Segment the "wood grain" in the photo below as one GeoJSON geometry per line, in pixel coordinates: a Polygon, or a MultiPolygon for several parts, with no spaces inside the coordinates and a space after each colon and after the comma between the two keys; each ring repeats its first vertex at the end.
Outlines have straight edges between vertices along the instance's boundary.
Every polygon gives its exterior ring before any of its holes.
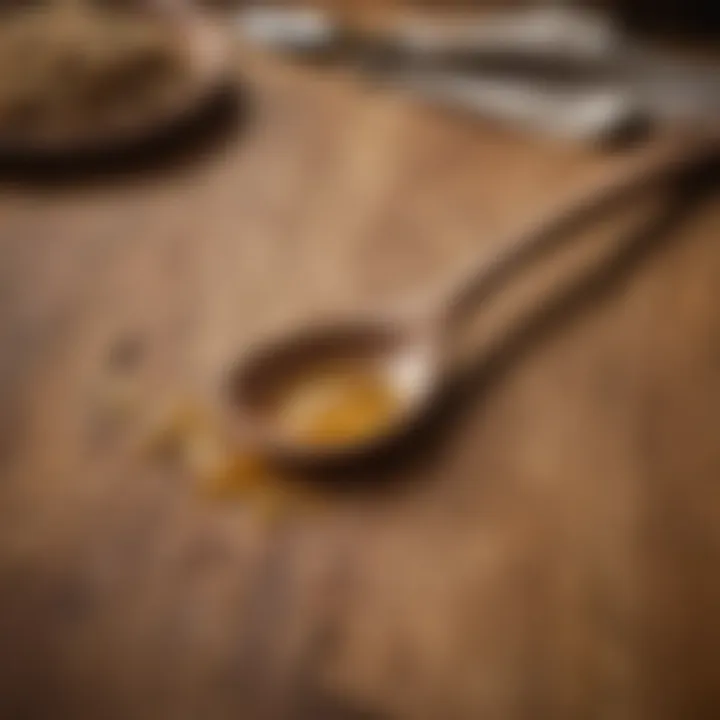
{"type": "MultiPolygon", "coordinates": [[[[518,314],[511,333],[489,351],[465,400],[439,431],[384,474],[384,482],[353,487],[340,476],[322,490],[320,507],[271,520],[244,501],[211,503],[194,493],[191,479],[129,452],[132,424],[97,435],[93,404],[114,344],[130,334],[143,342],[142,405],[150,408],[178,395],[213,399],[220,371],[238,350],[271,327],[324,313],[389,304],[441,280],[581,183],[591,183],[624,159],[540,142],[477,121],[425,110],[397,97],[246,54],[239,64],[252,90],[252,110],[246,128],[221,149],[162,173],[41,186],[4,182],[0,199],[0,469],[0,717],[65,719],[451,718],[712,718],[720,710],[720,583],[716,570],[720,556],[720,284],[720,205],[708,194],[638,243],[616,248],[577,289],[539,277],[519,285],[488,318],[518,314]]],[[[615,220],[585,239],[599,245],[618,233],[615,220]]]]}

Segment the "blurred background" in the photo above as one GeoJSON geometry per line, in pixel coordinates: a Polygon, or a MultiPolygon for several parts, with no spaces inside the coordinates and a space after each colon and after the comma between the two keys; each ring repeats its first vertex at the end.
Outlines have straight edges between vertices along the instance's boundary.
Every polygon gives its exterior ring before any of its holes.
{"type": "Polygon", "coordinates": [[[356,0],[272,3],[111,0],[96,3],[0,1],[0,720],[581,720],[701,720],[720,717],[720,371],[720,207],[716,167],[720,110],[720,14],[716,0],[611,0],[583,3],[356,0]],[[234,415],[229,372],[266,339],[330,318],[399,313],[401,318],[433,305],[456,276],[503,256],[511,242],[578,197],[609,187],[665,148],[704,148],[678,182],[646,183],[572,227],[564,241],[529,255],[489,290],[464,338],[473,359],[467,376],[399,446],[367,463],[321,471],[269,462],[234,415]]]}

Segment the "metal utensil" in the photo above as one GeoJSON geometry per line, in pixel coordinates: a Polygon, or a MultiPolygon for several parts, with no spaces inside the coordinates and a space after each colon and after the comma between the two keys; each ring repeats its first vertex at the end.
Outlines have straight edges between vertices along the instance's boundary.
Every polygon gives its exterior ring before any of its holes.
{"type": "Polygon", "coordinates": [[[331,16],[318,10],[254,9],[241,13],[237,22],[245,36],[272,48],[302,56],[317,56],[354,65],[377,81],[433,103],[474,113],[547,135],[586,142],[612,139],[634,127],[659,122],[711,124],[720,121],[720,73],[717,67],[680,61],[641,45],[621,33],[605,15],[566,8],[550,8],[490,14],[475,22],[445,23],[435,20],[407,19],[380,33],[361,32],[334,22],[331,16]]]}

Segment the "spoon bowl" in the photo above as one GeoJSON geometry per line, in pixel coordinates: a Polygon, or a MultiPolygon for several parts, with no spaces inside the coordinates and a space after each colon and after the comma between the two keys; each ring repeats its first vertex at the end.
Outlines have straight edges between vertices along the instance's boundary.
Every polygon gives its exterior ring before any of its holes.
{"type": "Polygon", "coordinates": [[[430,334],[393,319],[348,318],[313,325],[256,345],[230,372],[227,389],[233,426],[242,437],[263,448],[277,459],[303,465],[334,464],[376,452],[405,433],[424,412],[436,393],[441,375],[441,359],[430,334]],[[364,387],[362,392],[373,394],[377,389],[383,397],[378,415],[370,425],[348,427],[346,436],[302,439],[289,429],[288,417],[302,405],[323,404],[322,396],[331,393],[333,384],[343,384],[345,378],[352,375],[371,380],[372,387],[364,387]],[[295,390],[304,384],[309,386],[313,397],[299,397],[295,390]]]}

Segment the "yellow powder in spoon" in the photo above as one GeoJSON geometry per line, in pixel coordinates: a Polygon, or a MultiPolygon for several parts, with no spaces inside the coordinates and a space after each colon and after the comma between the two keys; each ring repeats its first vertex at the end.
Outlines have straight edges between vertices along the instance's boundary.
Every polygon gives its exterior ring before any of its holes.
{"type": "Polygon", "coordinates": [[[346,367],[322,368],[309,371],[291,381],[282,389],[276,402],[275,418],[281,433],[294,442],[315,447],[324,446],[335,446],[368,440],[385,432],[397,418],[401,407],[400,399],[386,376],[375,368],[351,365],[346,367]]]}

